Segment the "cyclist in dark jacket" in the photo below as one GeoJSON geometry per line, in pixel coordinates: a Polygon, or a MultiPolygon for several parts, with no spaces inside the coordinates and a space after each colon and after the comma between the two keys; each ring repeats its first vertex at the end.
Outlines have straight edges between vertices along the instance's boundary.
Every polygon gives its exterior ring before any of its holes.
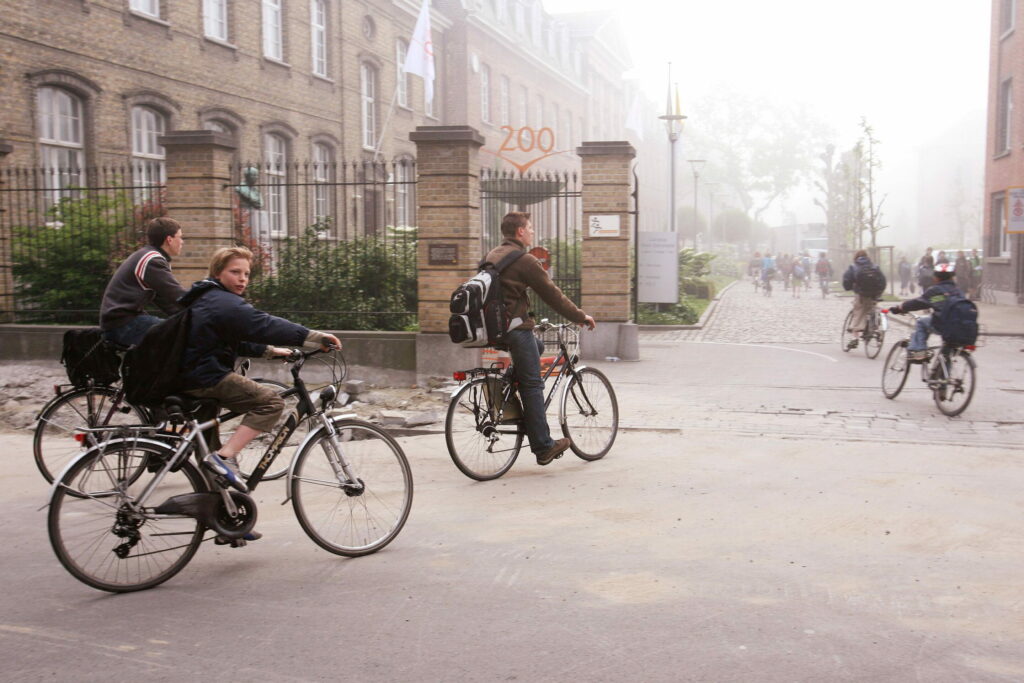
{"type": "Polygon", "coordinates": [[[848,348],[856,348],[858,340],[865,330],[867,317],[874,307],[875,301],[874,295],[860,291],[860,286],[857,281],[859,272],[873,265],[865,250],[858,250],[855,255],[854,261],[843,274],[842,283],[844,290],[854,292],[853,314],[849,331],[854,336],[848,344],[848,348]]]}
{"type": "Polygon", "coordinates": [[[271,357],[288,355],[290,350],[272,345],[299,346],[307,344],[338,348],[342,345],[335,335],[315,331],[256,309],[241,297],[248,283],[253,254],[243,247],[222,248],[213,255],[208,278],[196,283],[178,302],[192,310],[189,340],[182,359],[183,376],[186,393],[201,398],[213,398],[224,408],[246,414],[241,424],[226,444],[206,458],[203,465],[243,492],[248,490],[239,473],[237,454],[259,434],[274,428],[284,408],[284,402],[274,391],[234,372],[233,368],[238,355],[271,357]]]}
{"type": "Polygon", "coordinates": [[[898,314],[915,310],[932,309],[932,315],[922,316],[917,320],[915,330],[908,345],[908,359],[914,361],[927,360],[927,344],[929,335],[934,331],[932,323],[935,316],[941,318],[946,302],[951,295],[961,293],[954,282],[955,266],[947,262],[934,265],[934,284],[916,298],[907,300],[896,306],[889,307],[890,312],[898,314]]]}

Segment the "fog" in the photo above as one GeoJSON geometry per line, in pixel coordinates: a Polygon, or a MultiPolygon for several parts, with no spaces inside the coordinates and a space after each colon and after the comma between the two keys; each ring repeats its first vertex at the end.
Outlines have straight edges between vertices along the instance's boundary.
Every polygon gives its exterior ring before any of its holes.
{"type": "MultiPolygon", "coordinates": [[[[991,3],[984,0],[864,0],[854,3],[836,0],[744,0],[673,3],[633,0],[625,12],[612,0],[544,0],[549,12],[614,9],[635,66],[630,75],[638,80],[645,94],[662,108],[665,100],[668,61],[673,63],[673,80],[678,84],[682,112],[689,116],[680,141],[682,160],[691,157],[701,135],[700,109],[726,92],[783,107],[804,107],[808,116],[822,123],[827,136],[839,151],[855,145],[862,116],[872,125],[882,166],[877,173],[878,186],[885,199],[879,243],[915,249],[927,243],[974,246],[979,242],[982,206],[991,3]]],[[[761,215],[766,223],[825,222],[824,212],[814,204],[815,191],[808,181],[761,215]]]]}

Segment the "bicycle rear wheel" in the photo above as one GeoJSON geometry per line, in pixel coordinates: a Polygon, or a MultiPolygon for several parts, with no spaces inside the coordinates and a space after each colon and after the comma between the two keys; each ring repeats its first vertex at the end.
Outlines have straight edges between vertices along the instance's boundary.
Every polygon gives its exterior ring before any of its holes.
{"type": "Polygon", "coordinates": [[[578,370],[575,376],[570,378],[562,395],[560,406],[560,417],[563,434],[572,440],[571,448],[576,455],[585,460],[591,461],[599,459],[608,453],[616,438],[618,425],[618,409],[616,396],[609,380],[597,369],[586,367],[578,370]]]}
{"type": "Polygon", "coordinates": [[[856,339],[855,335],[849,330],[852,323],[853,315],[853,311],[850,310],[844,320],[841,335],[841,347],[844,352],[847,352],[851,350],[850,342],[856,339]]]}
{"type": "Polygon", "coordinates": [[[885,331],[881,329],[880,314],[876,309],[868,318],[864,341],[865,355],[870,359],[876,358],[879,354],[884,342],[885,331]]]}
{"type": "Polygon", "coordinates": [[[941,375],[933,380],[933,397],[937,407],[945,415],[952,417],[961,414],[968,406],[973,396],[975,385],[975,362],[968,352],[961,350],[955,350],[948,352],[943,351],[943,356],[939,361],[937,366],[941,375]]]}
{"type": "MultiPolygon", "coordinates": [[[[165,460],[174,450],[153,444],[126,441],[108,445],[101,451],[96,449],[79,460],[62,477],[49,503],[48,528],[51,544],[60,562],[75,578],[92,587],[111,592],[129,592],[151,588],[169,579],[187,565],[202,542],[204,527],[195,519],[182,516],[160,515],[134,508],[136,501],[157,475],[138,463],[165,460]]],[[[145,503],[150,510],[172,496],[206,491],[205,479],[191,463],[187,462],[176,472],[167,472],[145,503]]]]}
{"type": "Polygon", "coordinates": [[[468,477],[480,481],[492,480],[501,476],[512,467],[521,449],[524,436],[518,424],[495,424],[490,411],[486,386],[486,378],[478,377],[465,384],[456,391],[451,400],[447,411],[445,425],[445,436],[448,452],[457,468],[468,477]]]}
{"type": "Polygon", "coordinates": [[[909,372],[910,365],[907,348],[908,344],[906,340],[902,340],[893,346],[885,361],[882,376],[882,390],[886,398],[893,399],[900,393],[906,383],[909,372]]]}
{"type": "Polygon", "coordinates": [[[313,541],[329,552],[352,557],[373,553],[384,547],[397,536],[409,516],[413,493],[413,482],[410,467],[400,445],[383,430],[371,424],[355,420],[342,420],[334,423],[344,463],[354,475],[356,481],[349,481],[341,469],[342,463],[335,451],[331,436],[323,426],[296,456],[290,484],[294,511],[301,526],[313,541]]]}
{"type": "Polygon", "coordinates": [[[82,429],[114,425],[147,424],[149,419],[144,410],[117,399],[119,391],[111,387],[92,387],[72,390],[57,397],[46,406],[40,414],[33,434],[33,453],[37,468],[49,483],[76,457],[95,444],[95,437],[85,433],[82,429]]]}

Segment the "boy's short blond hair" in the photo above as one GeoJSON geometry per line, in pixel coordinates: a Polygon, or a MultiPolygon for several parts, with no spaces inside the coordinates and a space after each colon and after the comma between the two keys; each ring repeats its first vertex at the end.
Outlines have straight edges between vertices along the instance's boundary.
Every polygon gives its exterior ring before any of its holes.
{"type": "Polygon", "coordinates": [[[247,260],[251,266],[253,259],[253,255],[251,251],[244,247],[237,246],[235,247],[227,247],[219,249],[212,256],[209,267],[209,277],[217,278],[231,260],[239,258],[247,260]]]}

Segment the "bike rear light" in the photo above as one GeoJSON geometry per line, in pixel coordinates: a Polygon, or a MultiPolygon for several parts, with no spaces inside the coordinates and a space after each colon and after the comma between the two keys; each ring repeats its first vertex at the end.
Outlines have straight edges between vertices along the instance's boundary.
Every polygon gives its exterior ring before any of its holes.
{"type": "Polygon", "coordinates": [[[887,314],[889,313],[889,309],[881,309],[881,313],[887,314]]]}
{"type": "Polygon", "coordinates": [[[971,351],[975,351],[976,350],[976,346],[974,345],[968,345],[964,347],[967,350],[971,351]]]}
{"type": "Polygon", "coordinates": [[[85,434],[83,433],[73,434],[73,439],[76,441],[81,444],[84,443],[85,439],[85,434]]]}
{"type": "Polygon", "coordinates": [[[453,379],[457,381],[465,381],[467,375],[465,371],[454,371],[453,374],[453,379]]]}

